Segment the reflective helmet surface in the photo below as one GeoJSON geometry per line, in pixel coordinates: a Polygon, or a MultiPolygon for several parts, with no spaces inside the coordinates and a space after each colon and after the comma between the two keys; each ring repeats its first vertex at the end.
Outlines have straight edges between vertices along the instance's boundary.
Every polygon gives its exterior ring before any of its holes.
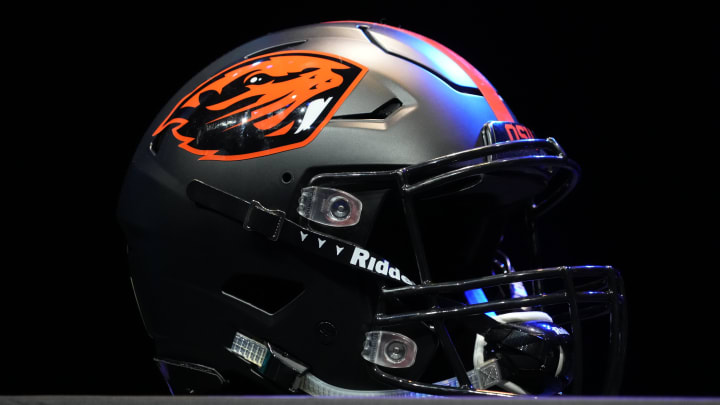
{"type": "Polygon", "coordinates": [[[508,256],[529,256],[535,218],[558,202],[576,184],[578,169],[553,138],[541,139],[518,121],[489,82],[465,60],[442,45],[418,34],[380,24],[349,21],[304,26],[270,34],[232,50],[191,79],[154,119],[133,157],[120,198],[118,216],[127,237],[131,278],[143,321],[155,344],[157,364],[174,393],[299,392],[314,395],[509,395],[560,393],[581,376],[581,320],[588,318],[610,319],[610,379],[605,388],[608,393],[617,388],[625,348],[621,279],[615,269],[600,266],[566,267],[516,271],[508,256]]]}

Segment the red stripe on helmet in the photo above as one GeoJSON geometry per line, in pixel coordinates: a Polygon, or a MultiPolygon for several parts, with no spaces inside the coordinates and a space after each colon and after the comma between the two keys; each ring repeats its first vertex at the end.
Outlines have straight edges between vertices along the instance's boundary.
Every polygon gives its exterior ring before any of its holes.
{"type": "Polygon", "coordinates": [[[463,70],[473,81],[487,101],[496,117],[497,121],[506,121],[513,122],[514,120],[509,110],[495,89],[483,75],[467,61],[453,51],[441,44],[433,40],[418,34],[408,31],[404,32],[415,36],[430,44],[442,52],[460,66],[463,70]]]}

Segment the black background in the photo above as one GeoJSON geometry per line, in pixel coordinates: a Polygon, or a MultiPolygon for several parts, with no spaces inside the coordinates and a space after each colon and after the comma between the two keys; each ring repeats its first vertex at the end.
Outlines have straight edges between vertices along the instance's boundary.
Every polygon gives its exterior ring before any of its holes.
{"type": "Polygon", "coordinates": [[[350,19],[387,23],[423,34],[448,46],[472,63],[492,82],[520,120],[541,136],[554,136],[583,168],[583,179],[573,194],[545,218],[549,264],[613,264],[625,274],[630,313],[630,344],[623,395],[720,395],[715,379],[719,360],[717,349],[716,251],[720,248],[716,159],[719,133],[716,121],[718,30],[709,10],[684,6],[629,10],[624,7],[589,3],[567,6],[521,3],[470,6],[446,1],[429,7],[415,2],[355,6],[349,10],[338,9],[338,4],[314,3],[286,5],[268,2],[244,2],[230,6],[174,6],[158,12],[107,5],[96,9],[45,9],[21,14],[19,28],[5,34],[11,44],[6,62],[11,68],[3,95],[14,107],[5,108],[5,145],[3,274],[1,394],[165,394],[164,387],[151,363],[152,349],[142,327],[129,286],[121,232],[113,215],[125,169],[140,137],[160,109],[191,76],[235,46],[274,30],[315,22],[350,19]]]}

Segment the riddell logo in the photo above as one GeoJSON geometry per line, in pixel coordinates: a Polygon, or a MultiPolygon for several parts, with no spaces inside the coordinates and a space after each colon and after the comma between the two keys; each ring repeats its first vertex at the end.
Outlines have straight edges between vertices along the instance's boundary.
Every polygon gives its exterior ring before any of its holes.
{"type": "Polygon", "coordinates": [[[355,265],[380,274],[403,282],[409,285],[415,285],[415,283],[400,273],[399,269],[390,266],[389,262],[386,259],[381,261],[370,255],[369,251],[356,247],[355,246],[350,262],[351,265],[355,265]]]}

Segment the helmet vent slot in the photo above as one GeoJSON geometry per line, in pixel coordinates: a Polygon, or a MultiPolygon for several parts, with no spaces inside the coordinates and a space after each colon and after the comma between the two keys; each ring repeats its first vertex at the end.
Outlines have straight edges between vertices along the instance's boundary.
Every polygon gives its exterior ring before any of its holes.
{"type": "Polygon", "coordinates": [[[384,45],[382,40],[380,40],[374,36],[370,27],[366,25],[357,26],[372,44],[376,46],[386,53],[405,60],[418,66],[436,76],[458,92],[475,95],[483,95],[477,87],[470,87],[457,84],[441,73],[427,65],[420,62],[412,58],[389,49],[384,45]]]}
{"type": "Polygon", "coordinates": [[[226,281],[222,288],[222,294],[235,300],[243,303],[268,315],[274,315],[296,299],[303,293],[304,289],[302,284],[294,281],[274,278],[263,275],[237,275],[226,281]]]}
{"type": "Polygon", "coordinates": [[[371,112],[366,113],[350,114],[345,115],[335,116],[331,119],[347,119],[351,120],[374,119],[385,119],[391,115],[394,112],[402,107],[402,102],[397,98],[393,98],[383,104],[371,112]]]}

